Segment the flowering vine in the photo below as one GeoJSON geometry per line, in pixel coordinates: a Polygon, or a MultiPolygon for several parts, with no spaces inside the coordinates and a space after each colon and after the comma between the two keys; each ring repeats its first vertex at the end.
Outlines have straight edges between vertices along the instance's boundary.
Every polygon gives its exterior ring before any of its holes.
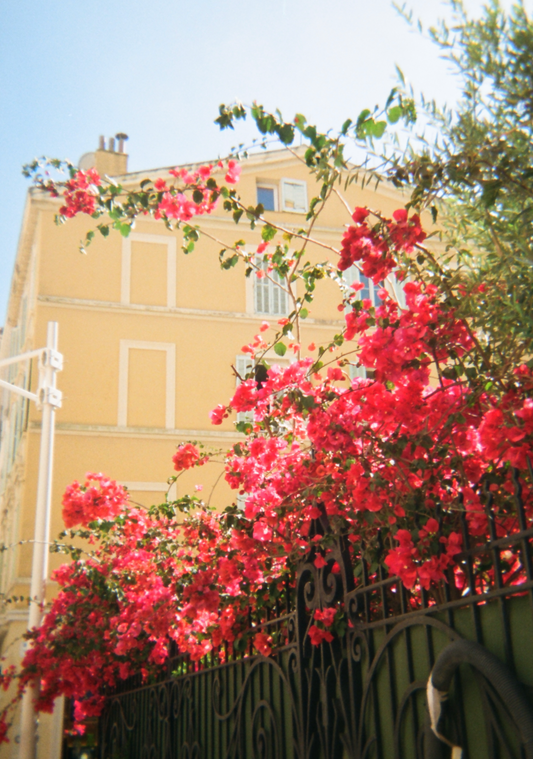
{"type": "MultiPolygon", "coordinates": [[[[41,626],[30,634],[32,644],[17,675],[19,696],[30,681],[41,684],[37,708],[48,712],[59,694],[73,698],[79,730],[85,717],[101,712],[105,691],[136,672],[149,678],[176,650],[200,665],[208,654],[221,662],[243,650],[269,656],[284,640],[284,629],[270,635],[262,626],[268,612],[293,592],[298,563],[307,555],[318,569],[333,561],[332,537],[345,539],[353,566],[362,560],[400,577],[415,608],[426,590],[437,601],[444,582],[459,596],[468,583],[458,560],[466,539],[480,546],[490,538],[489,517],[499,537],[520,529],[512,502],[514,468],[522,471],[521,487],[528,524],[533,520],[532,482],[525,476],[533,451],[533,373],[526,361],[504,370],[492,364],[482,339],[472,330],[458,301],[468,299],[471,308],[482,307],[485,289],[452,281],[423,246],[426,237],[419,216],[399,208],[390,220],[365,208],[355,208],[334,260],[311,266],[302,259],[309,235],[298,252],[271,242],[278,232],[258,208],[248,212],[251,224],[261,223],[267,276],[275,271],[291,288],[291,279],[300,278],[306,295],[293,298],[293,310],[280,324],[272,345],[279,356],[292,346],[296,360],[285,369],[265,363],[267,325],[242,349],[255,359],[255,369],[238,384],[233,396],[210,413],[215,426],[234,413],[252,412],[254,421],[237,423],[243,437],[225,456],[225,479],[245,503],[242,511],[235,503],[218,513],[190,495],[146,510],[129,502],[127,492],[103,474],[89,473],[84,484],[72,483],[63,498],[63,518],[71,536],[87,538],[90,550],[83,558],[79,548],[63,548],[73,559],[53,574],[60,588],[41,626]],[[329,277],[342,284],[344,325],[327,345],[309,347],[310,356],[301,357],[300,340],[289,335],[306,313],[318,280],[329,277]],[[361,298],[358,286],[347,287],[341,273],[354,264],[373,281],[380,299],[377,305],[361,298]],[[403,285],[403,298],[394,297],[383,282],[392,272],[403,285]],[[330,531],[315,531],[313,523],[326,516],[330,531]],[[431,274],[417,277],[421,258],[431,274]],[[351,367],[365,368],[366,377],[352,376],[351,367]]],[[[215,173],[225,171],[225,181],[234,185],[240,173],[237,162],[169,173],[180,185],[159,178],[124,199],[112,184],[104,189],[97,173],[74,171],[63,187],[45,177],[38,180],[42,190],[62,196],[61,216],[109,214],[121,204],[115,225],[124,233],[138,214],[150,213],[170,225],[171,219],[188,226],[193,217],[212,212],[220,196],[233,214],[243,209],[235,192],[217,184],[215,173]]],[[[314,611],[308,634],[313,646],[330,641],[345,622],[341,603],[314,611]]],[[[181,443],[172,459],[176,473],[207,464],[210,456],[193,443],[181,443]]],[[[524,574],[518,556],[510,556],[506,577],[514,583],[524,574]]],[[[188,247],[200,232],[185,226],[188,247]]],[[[476,580],[481,593],[487,579],[480,567],[476,580]]],[[[249,255],[234,245],[235,254],[251,265],[249,255]]],[[[10,712],[4,713],[0,740],[4,739],[10,712]]],[[[5,671],[2,679],[7,688],[16,673],[5,671]]]]}

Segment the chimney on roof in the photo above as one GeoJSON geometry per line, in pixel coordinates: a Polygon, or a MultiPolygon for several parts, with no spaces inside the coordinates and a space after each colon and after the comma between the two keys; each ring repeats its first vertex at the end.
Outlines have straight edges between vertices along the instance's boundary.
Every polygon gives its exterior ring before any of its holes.
{"type": "Polygon", "coordinates": [[[118,133],[114,136],[118,141],[118,152],[120,153],[124,153],[124,142],[128,139],[128,135],[124,133],[118,133]]]}
{"type": "MultiPolygon", "coordinates": [[[[124,144],[129,136],[121,132],[109,138],[106,149],[106,141],[103,135],[99,137],[98,149],[92,154],[86,154],[82,157],[84,160],[84,164],[90,163],[89,158],[92,160],[91,166],[96,168],[100,175],[117,176],[127,173],[128,156],[124,151],[124,144]],[[115,138],[118,143],[118,151],[115,150],[115,138]]],[[[80,160],[80,168],[86,169],[91,167],[88,165],[81,166],[80,160]]]]}

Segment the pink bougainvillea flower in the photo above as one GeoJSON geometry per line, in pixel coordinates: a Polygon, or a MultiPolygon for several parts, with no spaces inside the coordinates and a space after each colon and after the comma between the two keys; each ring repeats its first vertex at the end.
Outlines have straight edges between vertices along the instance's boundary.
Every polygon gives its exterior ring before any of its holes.
{"type": "Polygon", "coordinates": [[[233,184],[237,183],[239,179],[241,172],[241,166],[237,162],[233,160],[229,160],[227,166],[227,172],[225,176],[226,182],[233,184]]]}
{"type": "Polygon", "coordinates": [[[175,470],[179,472],[191,468],[195,466],[204,464],[207,460],[207,456],[199,454],[200,452],[196,446],[190,443],[181,444],[172,458],[175,470]]]}
{"type": "Polygon", "coordinates": [[[128,495],[124,488],[103,474],[87,473],[85,482],[83,486],[76,481],[66,489],[62,502],[63,506],[62,516],[66,527],[70,528],[80,524],[85,527],[90,523],[99,519],[113,519],[121,512],[128,499],[128,495]]]}

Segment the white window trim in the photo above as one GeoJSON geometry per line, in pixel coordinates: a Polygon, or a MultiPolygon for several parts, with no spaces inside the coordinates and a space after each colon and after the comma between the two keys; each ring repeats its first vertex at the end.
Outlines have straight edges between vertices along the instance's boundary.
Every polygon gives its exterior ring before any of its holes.
{"type": "MultiPolygon", "coordinates": [[[[258,278],[254,269],[248,277],[245,277],[245,290],[246,314],[258,318],[256,319],[266,320],[270,317],[274,318],[287,316],[291,311],[291,304],[289,295],[286,292],[287,310],[283,313],[258,313],[255,308],[256,303],[255,294],[255,283],[258,278]]],[[[256,252],[250,246],[246,246],[245,250],[247,253],[256,252]]],[[[292,285],[293,292],[297,295],[297,284],[295,281],[292,285]]]]}
{"type": "Polygon", "coordinates": [[[246,306],[246,313],[251,316],[255,316],[255,301],[254,280],[256,276],[254,270],[249,276],[245,277],[245,284],[246,306]]]}
{"type": "MultiPolygon", "coordinates": [[[[290,304],[290,297],[288,293],[282,289],[282,285],[280,288],[286,302],[286,310],[277,312],[272,311],[266,312],[258,312],[256,309],[256,285],[259,279],[254,268],[254,270],[248,278],[252,280],[251,297],[251,306],[253,314],[262,319],[266,319],[269,317],[283,317],[288,315],[291,311],[290,304]]],[[[271,290],[276,286],[272,279],[262,278],[267,280],[268,286],[271,290]]],[[[293,283],[293,291],[296,291],[296,283],[293,283]]],[[[258,259],[262,259],[260,255],[258,259]]]]}
{"type": "Polygon", "coordinates": [[[307,183],[305,181],[293,179],[289,177],[281,178],[280,186],[281,184],[281,209],[283,212],[290,213],[304,214],[307,213],[308,209],[307,183]],[[305,209],[303,210],[287,208],[285,206],[285,189],[286,183],[298,185],[302,186],[304,188],[305,204],[305,209]]]}
{"type": "Polygon", "coordinates": [[[175,494],[176,492],[176,485],[175,481],[169,488],[169,483],[151,482],[142,481],[144,482],[130,481],[121,481],[120,484],[128,489],[128,491],[139,492],[161,492],[169,494],[169,500],[176,500],[175,494]]]}
{"type": "Polygon", "coordinates": [[[167,246],[167,308],[176,308],[176,276],[177,254],[177,243],[176,238],[170,236],[138,233],[131,233],[128,237],[123,239],[122,244],[121,296],[121,304],[126,305],[131,305],[131,268],[132,242],[143,242],[167,246]]]}
{"type": "Polygon", "coordinates": [[[165,429],[175,429],[175,391],[176,369],[176,346],[172,343],[168,343],[121,339],[119,350],[119,377],[118,400],[118,415],[117,426],[127,428],[128,399],[129,359],[129,349],[152,350],[158,350],[166,352],[166,393],[165,416],[165,429]]]}

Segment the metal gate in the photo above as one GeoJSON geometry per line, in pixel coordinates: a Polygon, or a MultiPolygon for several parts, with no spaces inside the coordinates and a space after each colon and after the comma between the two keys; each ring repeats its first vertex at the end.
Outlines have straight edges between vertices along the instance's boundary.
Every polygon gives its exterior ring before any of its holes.
{"type": "MultiPolygon", "coordinates": [[[[181,655],[170,659],[166,673],[157,682],[142,685],[140,678],[132,678],[109,696],[100,721],[99,748],[101,759],[428,759],[452,756],[452,746],[461,747],[463,759],[533,759],[533,528],[527,528],[518,475],[515,471],[515,505],[520,531],[507,538],[497,538],[488,496],[487,509],[491,539],[484,546],[471,549],[463,513],[464,551],[456,556],[469,582],[459,595],[452,578],[441,586],[439,603],[424,590],[419,608],[413,608],[413,598],[397,577],[388,577],[381,567],[371,568],[365,561],[353,568],[343,538],[335,538],[325,566],[317,570],[313,562],[315,548],[299,568],[295,595],[287,609],[259,627],[281,642],[270,656],[236,654],[220,666],[210,656],[196,663],[181,655]],[[337,603],[344,600],[347,624],[345,635],[313,647],[308,634],[314,611],[337,603]],[[436,738],[431,728],[426,695],[428,679],[432,670],[446,680],[447,700],[442,705],[438,729],[445,741],[436,738]],[[502,569],[511,554],[519,565],[513,582],[502,569]]],[[[315,521],[314,529],[322,533],[330,528],[325,515],[315,521]]]]}

